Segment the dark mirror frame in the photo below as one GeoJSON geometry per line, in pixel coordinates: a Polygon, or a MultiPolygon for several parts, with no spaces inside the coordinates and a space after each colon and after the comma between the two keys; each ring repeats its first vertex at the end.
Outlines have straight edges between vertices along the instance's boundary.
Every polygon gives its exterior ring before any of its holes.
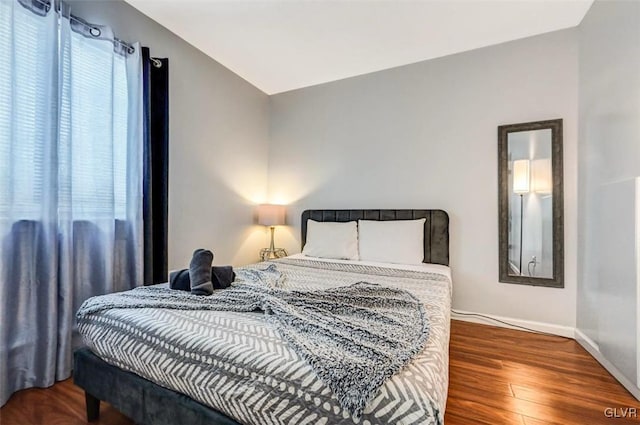
{"type": "Polygon", "coordinates": [[[564,214],[563,179],[563,123],[561,119],[498,126],[498,173],[499,195],[499,281],[505,283],[511,283],[559,288],[564,288],[564,229],[563,218],[564,214]],[[552,195],[553,235],[553,278],[541,278],[526,276],[509,275],[508,245],[509,206],[508,171],[508,133],[537,130],[552,129],[552,165],[553,191],[552,195]]]}

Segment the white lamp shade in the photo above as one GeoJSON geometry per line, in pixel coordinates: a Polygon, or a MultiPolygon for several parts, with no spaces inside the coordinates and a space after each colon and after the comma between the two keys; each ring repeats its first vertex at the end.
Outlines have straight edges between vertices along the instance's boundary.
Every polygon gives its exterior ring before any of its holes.
{"type": "Polygon", "coordinates": [[[522,194],[530,192],[530,185],[529,160],[514,160],[513,163],[513,192],[517,194],[522,194]]]}
{"type": "Polygon", "coordinates": [[[279,205],[264,204],[258,206],[258,223],[262,225],[269,226],[285,225],[285,214],[286,213],[285,206],[279,205]]]}

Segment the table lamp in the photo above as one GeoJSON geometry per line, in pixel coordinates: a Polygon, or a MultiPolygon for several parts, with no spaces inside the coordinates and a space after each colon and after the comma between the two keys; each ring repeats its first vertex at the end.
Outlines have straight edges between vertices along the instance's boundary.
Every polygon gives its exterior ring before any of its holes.
{"type": "Polygon", "coordinates": [[[285,225],[285,206],[281,205],[264,204],[258,206],[258,224],[268,226],[270,227],[271,238],[270,247],[262,249],[260,252],[260,257],[262,261],[266,261],[266,260],[284,257],[288,255],[285,249],[281,248],[275,248],[274,239],[275,226],[281,225],[285,225]]]}

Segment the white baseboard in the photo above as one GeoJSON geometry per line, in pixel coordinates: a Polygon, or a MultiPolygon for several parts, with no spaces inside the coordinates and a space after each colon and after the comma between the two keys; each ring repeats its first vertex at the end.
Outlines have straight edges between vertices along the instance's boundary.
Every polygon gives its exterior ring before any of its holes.
{"type": "Polygon", "coordinates": [[[575,329],[575,340],[590,354],[617,380],[637,399],[640,400],[640,389],[628,379],[612,364],[602,355],[597,344],[586,335],[578,329],[575,329]]]}
{"type": "MultiPolygon", "coordinates": [[[[572,327],[557,325],[541,322],[524,320],[488,314],[481,314],[487,318],[457,314],[452,311],[452,318],[458,320],[476,323],[492,325],[517,330],[526,330],[496,321],[498,320],[540,332],[548,333],[573,339],[575,335],[575,329],[572,327]]],[[[471,314],[480,314],[478,313],[458,310],[460,313],[471,314]]]]}

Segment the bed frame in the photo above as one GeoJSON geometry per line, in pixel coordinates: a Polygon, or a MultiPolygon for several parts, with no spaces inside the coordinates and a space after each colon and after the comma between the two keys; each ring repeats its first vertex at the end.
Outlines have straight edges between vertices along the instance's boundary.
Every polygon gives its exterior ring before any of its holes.
{"type": "MultiPolygon", "coordinates": [[[[87,421],[92,422],[99,418],[100,401],[107,402],[136,423],[142,425],[173,425],[178,424],[201,425],[241,425],[223,413],[200,403],[185,395],[160,386],[135,374],[123,370],[104,361],[91,352],[88,348],[80,348],[74,352],[74,383],[85,391],[87,421]]],[[[302,215],[302,245],[306,241],[307,219],[326,222],[341,222],[361,219],[372,220],[401,220],[425,218],[425,263],[449,265],[449,219],[447,213],[441,210],[379,209],[381,210],[305,210],[302,215]]]]}
{"type": "Polygon", "coordinates": [[[240,425],[222,413],[208,406],[202,404],[185,395],[160,386],[135,374],[123,370],[104,361],[91,352],[88,348],[82,348],[75,351],[73,376],[75,384],[84,389],[85,395],[87,420],[91,422],[99,419],[100,400],[106,401],[137,424],[154,425],[175,425],[179,424],[200,425],[240,425]]]}

